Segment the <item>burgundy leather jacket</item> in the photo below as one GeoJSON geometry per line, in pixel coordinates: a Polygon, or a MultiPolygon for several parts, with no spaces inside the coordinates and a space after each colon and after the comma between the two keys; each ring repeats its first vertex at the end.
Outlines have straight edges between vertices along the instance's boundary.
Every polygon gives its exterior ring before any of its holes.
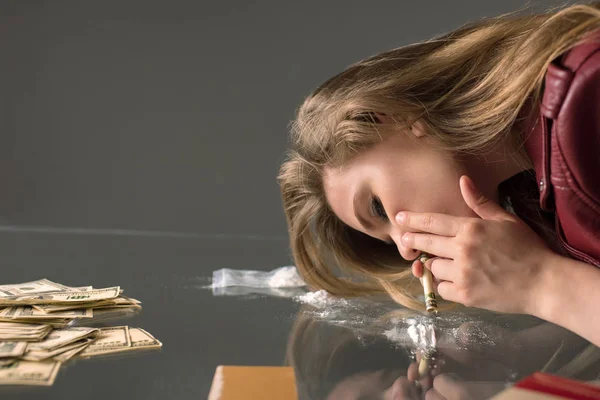
{"type": "Polygon", "coordinates": [[[542,210],[554,213],[554,224],[560,243],[570,256],[581,261],[600,267],[600,30],[596,30],[588,40],[566,52],[552,62],[546,72],[541,103],[537,112],[524,132],[526,140],[525,147],[534,165],[539,194],[539,203],[542,210]]]}

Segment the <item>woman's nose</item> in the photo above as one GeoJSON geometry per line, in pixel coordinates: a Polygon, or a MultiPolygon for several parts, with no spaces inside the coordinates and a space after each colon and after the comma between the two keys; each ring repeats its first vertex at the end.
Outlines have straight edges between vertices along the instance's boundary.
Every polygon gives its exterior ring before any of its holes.
{"type": "Polygon", "coordinates": [[[391,236],[393,240],[397,247],[400,254],[404,259],[408,261],[416,259],[421,252],[421,251],[412,248],[404,244],[402,240],[402,235],[406,232],[395,227],[393,232],[391,236]]]}

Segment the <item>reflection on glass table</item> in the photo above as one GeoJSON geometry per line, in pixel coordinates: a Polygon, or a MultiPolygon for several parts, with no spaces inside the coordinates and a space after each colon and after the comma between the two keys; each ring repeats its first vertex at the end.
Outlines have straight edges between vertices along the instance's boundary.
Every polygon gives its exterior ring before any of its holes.
{"type": "Polygon", "coordinates": [[[462,399],[485,399],[501,391],[516,381],[536,371],[542,371],[565,377],[589,381],[597,379],[600,371],[600,350],[575,334],[562,328],[528,316],[499,314],[463,308],[443,312],[435,316],[398,308],[394,304],[364,300],[335,300],[326,304],[310,304],[303,306],[298,315],[289,338],[286,361],[294,368],[299,399],[349,400],[423,398],[428,391],[431,398],[462,399]]]}

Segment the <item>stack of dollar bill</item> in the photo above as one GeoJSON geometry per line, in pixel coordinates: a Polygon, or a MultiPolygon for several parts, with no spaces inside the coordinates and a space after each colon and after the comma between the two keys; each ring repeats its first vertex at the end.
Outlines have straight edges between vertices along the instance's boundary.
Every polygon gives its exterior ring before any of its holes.
{"type": "Polygon", "coordinates": [[[76,356],[85,358],[100,355],[133,350],[158,348],[163,345],[144,329],[121,326],[96,328],[83,326],[86,321],[90,322],[97,316],[103,316],[115,311],[140,311],[141,303],[137,300],[122,295],[123,291],[118,287],[95,289],[91,287],[69,287],[44,279],[36,281],[9,285],[0,285],[0,384],[39,385],[52,385],[61,365],[76,356]]]}

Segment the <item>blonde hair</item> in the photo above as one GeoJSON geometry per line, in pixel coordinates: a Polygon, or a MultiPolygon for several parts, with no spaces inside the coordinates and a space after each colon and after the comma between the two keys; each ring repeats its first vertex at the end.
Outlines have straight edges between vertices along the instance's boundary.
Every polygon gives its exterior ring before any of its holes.
{"type": "Polygon", "coordinates": [[[395,248],[352,229],[337,218],[326,201],[322,181],[324,168],[341,166],[356,154],[380,142],[383,136],[421,121],[436,145],[455,154],[483,154],[504,140],[510,140],[520,152],[518,158],[524,167],[533,168],[522,146],[522,123],[533,115],[535,106],[525,118],[517,118],[528,100],[537,105],[543,89],[543,80],[548,64],[570,48],[584,41],[588,33],[600,27],[600,1],[586,5],[580,4],[540,14],[518,15],[518,11],[466,24],[451,32],[426,41],[389,50],[355,63],[317,88],[301,105],[291,126],[293,146],[278,175],[294,260],[302,276],[311,287],[339,296],[357,296],[386,292],[397,302],[411,308],[423,307],[416,297],[422,290],[412,275],[409,262],[402,259],[395,248]],[[395,123],[387,124],[378,120],[376,113],[390,116],[395,123]]]}

